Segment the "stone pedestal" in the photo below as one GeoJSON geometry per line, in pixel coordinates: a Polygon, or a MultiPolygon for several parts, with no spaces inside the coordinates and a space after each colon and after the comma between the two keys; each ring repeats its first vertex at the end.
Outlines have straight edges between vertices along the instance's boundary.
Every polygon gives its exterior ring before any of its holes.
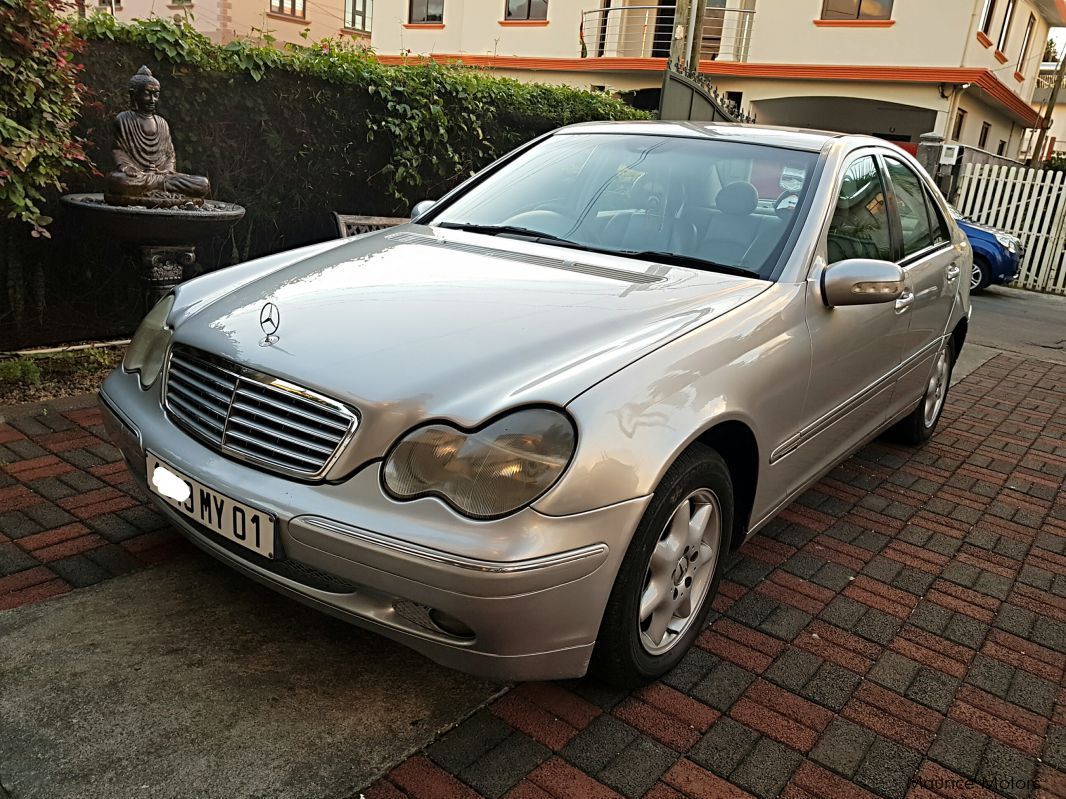
{"type": "Polygon", "coordinates": [[[87,231],[123,242],[131,254],[132,267],[138,271],[143,283],[146,312],[188,275],[197,274],[197,244],[225,234],[245,215],[245,208],[234,204],[208,200],[200,206],[191,208],[155,208],[109,205],[101,193],[65,195],[62,200],[67,209],[81,217],[87,231]]]}
{"type": "Polygon", "coordinates": [[[167,246],[139,246],[141,274],[145,307],[150,309],[183,280],[186,271],[196,263],[196,249],[194,244],[167,246]]]}

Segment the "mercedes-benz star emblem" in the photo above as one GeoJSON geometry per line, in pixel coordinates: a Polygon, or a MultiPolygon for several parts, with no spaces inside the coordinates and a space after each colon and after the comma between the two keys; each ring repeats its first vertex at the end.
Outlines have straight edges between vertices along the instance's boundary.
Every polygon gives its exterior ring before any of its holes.
{"type": "Polygon", "coordinates": [[[265,334],[265,338],[261,344],[265,346],[272,344],[279,339],[276,334],[280,326],[280,311],[276,305],[271,302],[267,302],[262,308],[260,314],[259,321],[261,328],[265,334]]]}

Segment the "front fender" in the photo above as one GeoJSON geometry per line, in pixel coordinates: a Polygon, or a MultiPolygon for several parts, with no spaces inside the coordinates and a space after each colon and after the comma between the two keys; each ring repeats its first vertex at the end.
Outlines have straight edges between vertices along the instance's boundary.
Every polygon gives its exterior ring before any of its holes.
{"type": "Polygon", "coordinates": [[[1017,258],[1013,256],[1001,245],[997,241],[983,238],[972,238],[970,242],[974,258],[981,258],[989,267],[993,279],[1008,274],[1013,274],[1017,258]]]}
{"type": "MultiPolygon", "coordinates": [[[[761,459],[760,474],[765,472],[767,454],[797,430],[808,387],[811,361],[810,339],[805,325],[804,284],[777,284],[751,302],[645,356],[579,395],[566,406],[579,424],[578,446],[573,462],[559,483],[533,506],[540,512],[560,516],[651,494],[679,454],[707,430],[724,421],[740,421],[749,427],[756,439],[761,459]]],[[[772,503],[776,484],[759,479],[754,512],[772,503]]]]}

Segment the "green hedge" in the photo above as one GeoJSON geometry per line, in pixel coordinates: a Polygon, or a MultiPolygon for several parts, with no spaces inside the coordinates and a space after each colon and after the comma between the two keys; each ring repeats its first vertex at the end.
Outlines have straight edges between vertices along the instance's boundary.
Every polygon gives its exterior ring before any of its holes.
{"type": "MultiPolygon", "coordinates": [[[[331,212],[405,215],[413,202],[442,194],[472,172],[526,140],[561,125],[597,119],[633,119],[647,116],[604,94],[497,78],[481,70],[423,63],[394,67],[380,65],[371,54],[333,41],[285,51],[238,41],[218,47],[187,25],[156,19],[125,25],[99,13],[77,24],[88,45],[80,55],[89,100],[83,109],[76,132],[88,141],[86,151],[101,171],[111,168],[109,120],[127,105],[126,82],[145,63],[162,82],[159,112],[169,121],[182,171],[209,176],[215,198],[244,204],[248,214],[227,239],[201,249],[201,259],[208,269],[335,236],[331,212]]],[[[137,280],[118,247],[98,240],[57,211],[53,195],[47,213],[57,217],[50,243],[21,237],[0,256],[0,273],[9,290],[0,299],[0,348],[126,333],[138,317],[137,280]]],[[[101,178],[74,173],[64,176],[69,191],[99,191],[101,178]]]]}

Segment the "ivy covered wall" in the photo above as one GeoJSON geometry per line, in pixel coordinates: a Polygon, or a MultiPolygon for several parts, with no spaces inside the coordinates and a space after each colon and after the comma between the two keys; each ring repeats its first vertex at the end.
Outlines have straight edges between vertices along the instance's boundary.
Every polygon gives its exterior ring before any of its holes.
{"type": "MultiPolygon", "coordinates": [[[[162,82],[159,113],[169,121],[181,171],[209,176],[214,198],[244,204],[248,214],[227,238],[200,249],[201,262],[212,268],[336,236],[332,212],[405,215],[415,201],[440,195],[465,176],[528,139],[559,126],[586,120],[639,118],[645,115],[603,94],[519,83],[470,69],[423,64],[383,67],[367,54],[329,41],[306,49],[284,51],[237,42],[218,48],[190,28],[159,19],[122,26],[108,16],[96,15],[79,26],[89,44],[79,53],[86,100],[75,132],[86,140],[87,156],[104,172],[111,167],[109,123],[127,104],[126,81],[144,63],[162,82]]],[[[50,343],[128,335],[140,316],[138,280],[125,252],[64,214],[54,190],[45,202],[51,238],[31,237],[29,225],[0,221],[0,350],[50,343]]],[[[82,171],[62,176],[69,192],[100,191],[102,177],[82,171]]]]}

